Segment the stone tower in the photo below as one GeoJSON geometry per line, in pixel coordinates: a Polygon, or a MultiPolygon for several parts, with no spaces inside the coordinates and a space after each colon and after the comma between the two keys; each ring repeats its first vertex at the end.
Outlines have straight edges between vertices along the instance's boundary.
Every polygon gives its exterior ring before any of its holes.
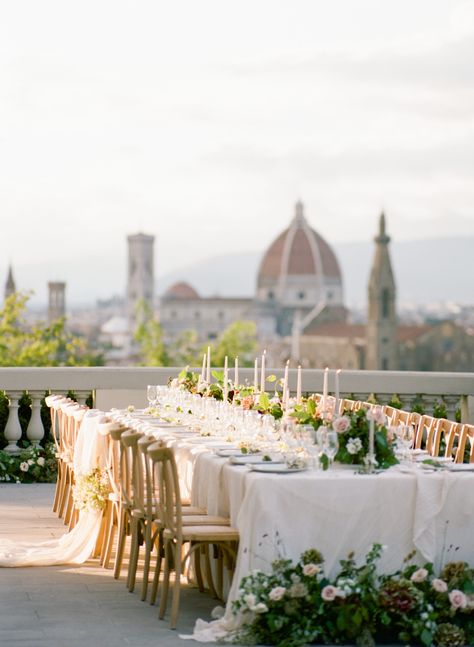
{"type": "Polygon", "coordinates": [[[396,290],[389,252],[390,237],[386,233],[385,213],[381,213],[379,224],[379,232],[375,239],[376,246],[374,260],[370,276],[368,290],[367,358],[366,368],[373,370],[394,370],[398,369],[397,356],[397,345],[396,290]]]}
{"type": "Polygon", "coordinates": [[[129,235],[127,239],[128,243],[128,273],[127,296],[127,312],[131,325],[136,317],[136,310],[137,306],[140,302],[144,302],[153,314],[154,300],[154,236],[139,233],[134,235],[129,235]]]}
{"type": "Polygon", "coordinates": [[[66,282],[49,282],[48,285],[49,298],[48,307],[48,320],[50,323],[65,316],[66,312],[65,303],[65,296],[66,282]]]}
{"type": "Polygon", "coordinates": [[[7,280],[6,280],[4,296],[5,300],[10,296],[16,292],[16,286],[14,281],[12,267],[10,263],[8,270],[7,280]]]}

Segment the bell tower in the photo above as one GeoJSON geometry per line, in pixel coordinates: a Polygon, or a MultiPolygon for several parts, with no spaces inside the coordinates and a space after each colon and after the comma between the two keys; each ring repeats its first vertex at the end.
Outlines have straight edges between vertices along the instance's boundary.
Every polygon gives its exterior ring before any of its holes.
{"type": "Polygon", "coordinates": [[[6,279],[4,295],[5,300],[10,296],[16,292],[16,287],[15,282],[13,277],[13,273],[11,264],[10,263],[8,270],[7,281],[6,279]]]}
{"type": "Polygon", "coordinates": [[[149,309],[151,314],[153,314],[154,302],[154,236],[140,233],[133,235],[129,235],[127,239],[128,245],[128,264],[127,305],[128,317],[132,328],[137,316],[136,309],[140,302],[144,302],[149,309]]]}
{"type": "Polygon", "coordinates": [[[390,259],[389,248],[390,237],[386,234],[386,221],[383,211],[379,220],[379,233],[375,238],[376,248],[368,288],[367,358],[366,368],[373,370],[394,370],[398,369],[397,356],[397,345],[396,288],[390,259]]]}

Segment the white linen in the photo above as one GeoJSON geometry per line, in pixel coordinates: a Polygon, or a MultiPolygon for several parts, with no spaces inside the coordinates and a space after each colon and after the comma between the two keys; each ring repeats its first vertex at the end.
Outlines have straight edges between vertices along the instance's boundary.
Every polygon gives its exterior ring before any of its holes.
{"type": "MultiPolygon", "coordinates": [[[[79,515],[79,520],[73,529],[57,539],[41,542],[14,542],[4,539],[0,539],[0,567],[50,566],[68,563],[80,564],[87,560],[92,554],[96,543],[101,524],[102,512],[90,510],[80,510],[79,515]]],[[[86,474],[96,467],[103,467],[105,463],[105,440],[98,432],[98,426],[104,415],[102,411],[92,410],[86,413],[79,428],[75,451],[74,460],[76,475],[86,474]]]]}

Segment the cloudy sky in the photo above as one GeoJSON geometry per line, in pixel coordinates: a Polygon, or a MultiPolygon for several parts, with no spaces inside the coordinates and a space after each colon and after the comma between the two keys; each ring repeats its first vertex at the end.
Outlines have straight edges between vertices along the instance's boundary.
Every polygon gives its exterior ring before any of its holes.
{"type": "Polygon", "coordinates": [[[372,238],[381,207],[386,210],[390,232],[395,240],[474,235],[474,1],[438,0],[172,0],[84,0],[75,3],[62,0],[17,0],[0,3],[0,272],[12,261],[24,288],[45,277],[62,278],[68,261],[84,259],[83,272],[99,296],[124,289],[125,234],[140,230],[157,235],[157,275],[215,254],[263,249],[290,220],[296,199],[303,199],[309,221],[331,243],[372,238]],[[105,284],[101,280],[101,264],[116,268],[105,284]]]}

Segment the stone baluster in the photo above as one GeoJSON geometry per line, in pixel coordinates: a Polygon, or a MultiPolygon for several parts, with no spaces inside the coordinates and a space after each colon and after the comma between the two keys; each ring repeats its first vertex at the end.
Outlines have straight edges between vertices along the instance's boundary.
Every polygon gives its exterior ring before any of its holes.
{"type": "Polygon", "coordinates": [[[6,393],[9,403],[9,413],[7,423],[4,430],[4,436],[8,443],[4,450],[12,454],[16,454],[20,453],[20,449],[17,443],[21,438],[22,434],[22,431],[18,415],[19,401],[23,394],[21,391],[10,391],[6,393]]]}
{"type": "Polygon", "coordinates": [[[75,393],[77,402],[82,405],[85,405],[88,398],[90,394],[90,391],[76,391],[75,393]]]}
{"type": "Polygon", "coordinates": [[[425,409],[426,414],[430,416],[432,416],[433,412],[433,409],[435,402],[440,402],[441,400],[441,396],[433,395],[425,395],[424,393],[423,398],[423,402],[425,409]]]}
{"type": "Polygon", "coordinates": [[[41,416],[41,401],[43,397],[43,392],[39,391],[28,391],[31,399],[31,404],[32,414],[27,428],[26,435],[32,444],[38,446],[43,438],[45,432],[41,416]]]}
{"type": "Polygon", "coordinates": [[[402,410],[410,412],[412,411],[413,406],[417,399],[417,396],[413,394],[402,394],[399,396],[402,402],[402,410]]]}
{"type": "Polygon", "coordinates": [[[448,419],[451,420],[455,420],[456,413],[456,409],[460,407],[460,396],[450,395],[448,396],[444,396],[443,399],[446,405],[447,409],[448,419]]]}

